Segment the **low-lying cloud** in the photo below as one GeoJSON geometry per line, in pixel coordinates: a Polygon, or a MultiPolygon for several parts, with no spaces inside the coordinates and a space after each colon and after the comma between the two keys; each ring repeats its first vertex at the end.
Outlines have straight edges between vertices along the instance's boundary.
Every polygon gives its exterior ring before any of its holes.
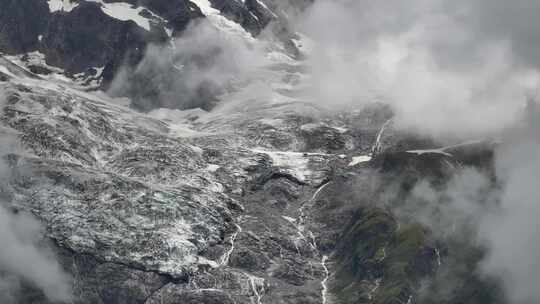
{"type": "Polygon", "coordinates": [[[535,303],[540,302],[540,292],[537,287],[537,283],[540,279],[540,263],[538,259],[540,250],[540,236],[537,232],[540,209],[538,182],[540,178],[540,139],[538,135],[540,131],[540,112],[537,105],[530,104],[527,110],[527,116],[523,123],[508,133],[505,143],[498,151],[496,164],[498,177],[504,185],[500,200],[500,206],[496,211],[483,216],[480,222],[480,235],[488,245],[489,253],[483,264],[483,268],[487,273],[498,276],[504,281],[509,298],[516,304],[535,303]]]}
{"type": "Polygon", "coordinates": [[[134,69],[128,68],[122,70],[113,82],[109,91],[113,95],[124,95],[133,96],[133,106],[144,111],[160,108],[186,109],[198,107],[209,110],[218,102],[218,97],[252,76],[261,65],[265,64],[266,60],[259,44],[240,35],[228,35],[214,26],[207,20],[191,23],[181,37],[176,39],[169,45],[152,45],[148,47],[144,58],[134,69]]]}
{"type": "MultiPolygon", "coordinates": [[[[523,39],[527,33],[521,23],[514,22],[520,15],[499,16],[501,24],[516,25],[512,30],[500,25],[488,31],[492,16],[485,12],[492,10],[499,11],[498,6],[510,6],[499,1],[493,4],[482,1],[428,1],[420,0],[406,1],[331,1],[321,0],[314,5],[299,26],[313,39],[315,46],[308,63],[313,75],[313,82],[306,94],[315,102],[325,105],[362,105],[377,100],[389,103],[396,113],[396,126],[431,135],[455,134],[472,136],[492,133],[512,124],[523,109],[527,95],[536,94],[540,79],[536,65],[530,64],[534,56],[529,56],[523,39]],[[513,32],[519,32],[519,37],[514,39],[513,32]]],[[[538,6],[532,1],[519,1],[513,9],[522,14],[538,6]]],[[[533,37],[538,34],[538,25],[531,27],[528,33],[533,37]]]]}
{"type": "Polygon", "coordinates": [[[482,261],[480,270],[483,275],[500,279],[504,284],[506,295],[512,304],[540,303],[540,293],[536,287],[540,277],[538,222],[540,212],[538,182],[540,178],[540,154],[538,97],[540,80],[540,22],[534,15],[540,8],[540,2],[532,0],[505,1],[501,0],[421,0],[405,1],[339,0],[333,1],[319,0],[310,10],[298,26],[312,38],[315,46],[307,61],[313,79],[305,94],[314,102],[331,107],[353,105],[361,106],[376,100],[387,103],[395,110],[395,127],[438,138],[445,136],[468,138],[494,136],[500,139],[495,161],[497,186],[492,185],[490,178],[475,170],[467,169],[456,176],[445,189],[435,189],[423,182],[413,192],[415,198],[408,207],[416,220],[432,228],[437,236],[443,238],[448,234],[466,236],[486,249],[486,258],[482,261]],[[436,201],[445,202],[435,207],[431,203],[436,201]]]}

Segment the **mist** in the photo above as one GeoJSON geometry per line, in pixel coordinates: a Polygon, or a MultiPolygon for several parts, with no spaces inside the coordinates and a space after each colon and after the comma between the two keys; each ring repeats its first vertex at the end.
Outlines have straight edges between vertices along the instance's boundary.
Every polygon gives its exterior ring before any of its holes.
{"type": "Polygon", "coordinates": [[[152,45],[147,48],[144,59],[133,69],[126,67],[114,78],[108,93],[114,96],[133,96],[132,106],[140,110],[147,111],[157,108],[183,109],[198,108],[209,110],[220,101],[219,97],[231,91],[236,90],[244,83],[255,78],[256,71],[268,62],[264,55],[262,43],[258,43],[246,32],[242,35],[227,35],[214,26],[207,19],[190,24],[181,37],[175,39],[166,45],[152,45]]]}
{"type": "MultiPolygon", "coordinates": [[[[330,110],[339,110],[353,106],[360,107],[379,101],[389,104],[395,113],[394,125],[400,129],[440,138],[444,136],[470,138],[493,136],[517,122],[529,96],[537,96],[540,82],[538,47],[540,25],[530,13],[537,11],[539,5],[532,0],[522,0],[515,2],[476,0],[470,1],[420,0],[404,1],[340,0],[318,0],[305,10],[282,9],[293,16],[286,26],[308,37],[310,49],[304,56],[308,59],[300,63],[307,69],[308,74],[297,100],[315,103],[330,110]]],[[[145,111],[160,108],[186,109],[199,107],[208,110],[229,101],[224,97],[234,91],[253,96],[253,100],[269,99],[265,89],[259,94],[260,86],[250,86],[254,81],[266,77],[263,71],[270,63],[271,44],[279,44],[270,31],[266,31],[256,40],[240,28],[220,28],[223,24],[214,24],[211,18],[191,23],[184,33],[170,44],[149,46],[143,60],[134,68],[124,67],[112,83],[108,92],[114,96],[133,96],[132,107],[145,111]]],[[[289,7],[288,3],[278,5],[289,7]]]]}
{"type": "MultiPolygon", "coordinates": [[[[485,12],[491,7],[508,5],[483,1],[423,1],[323,1],[316,2],[299,24],[299,28],[313,39],[314,47],[308,63],[314,81],[306,92],[313,102],[328,106],[351,105],[362,106],[374,101],[381,101],[391,105],[396,115],[395,120],[396,127],[439,137],[448,134],[472,137],[493,134],[513,124],[523,109],[528,95],[536,94],[540,77],[535,65],[525,64],[532,59],[519,43],[521,39],[509,40],[508,29],[494,26],[488,34],[487,29],[492,16],[485,12]]],[[[521,1],[514,9],[520,12],[528,12],[536,6],[532,1],[521,1]]],[[[498,15],[501,24],[513,26],[512,19],[520,19],[522,14],[512,15],[498,15]]],[[[530,27],[530,35],[538,35],[538,25],[530,27]]],[[[525,29],[518,24],[516,31],[525,29]]]]}
{"type": "Polygon", "coordinates": [[[501,205],[495,212],[489,213],[483,217],[480,223],[480,235],[490,248],[487,258],[483,263],[483,270],[492,275],[496,275],[503,279],[508,295],[513,303],[519,304],[528,303],[538,303],[540,299],[540,292],[537,287],[537,283],[540,279],[540,263],[538,259],[540,248],[540,237],[537,232],[540,213],[540,191],[537,184],[540,179],[540,140],[538,136],[540,129],[540,111],[536,104],[530,103],[527,109],[526,117],[522,123],[507,133],[507,140],[498,151],[496,163],[498,175],[504,185],[504,189],[500,199],[501,205]]]}
{"type": "MultiPolygon", "coordinates": [[[[70,279],[57,261],[53,252],[47,245],[47,241],[44,237],[44,228],[39,221],[30,214],[10,204],[11,188],[10,190],[11,169],[6,160],[8,154],[20,152],[21,148],[15,131],[8,128],[0,128],[1,137],[0,152],[0,243],[4,244],[0,248],[0,302],[8,304],[17,303],[24,290],[21,286],[26,286],[30,285],[40,290],[52,302],[66,303],[71,301],[71,288],[70,279]]],[[[3,109],[4,99],[0,91],[0,110],[3,109]]]]}
{"type": "Polygon", "coordinates": [[[438,139],[447,137],[464,139],[494,137],[500,139],[494,160],[496,184],[483,172],[469,168],[462,170],[442,189],[434,187],[427,182],[422,182],[415,187],[411,197],[397,213],[430,228],[437,239],[468,243],[479,248],[480,264],[478,269],[456,269],[442,274],[448,297],[457,292],[451,288],[459,286],[459,273],[474,271],[481,277],[498,280],[504,284],[504,296],[513,304],[540,303],[540,293],[536,286],[540,278],[538,222],[540,211],[538,182],[540,178],[540,112],[538,108],[540,53],[540,21],[532,15],[540,10],[540,2],[532,0],[508,1],[466,0],[450,1],[368,1],[320,1],[315,3],[296,26],[312,39],[314,46],[306,61],[312,78],[305,92],[308,99],[328,108],[353,105],[360,107],[376,101],[389,104],[394,112],[394,128],[438,139]]]}

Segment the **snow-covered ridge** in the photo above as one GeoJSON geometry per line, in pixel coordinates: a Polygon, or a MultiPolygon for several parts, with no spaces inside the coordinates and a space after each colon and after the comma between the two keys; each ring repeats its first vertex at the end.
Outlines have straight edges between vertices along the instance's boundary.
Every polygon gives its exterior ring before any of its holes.
{"type": "MultiPolygon", "coordinates": [[[[42,84],[50,85],[54,83],[58,84],[67,85],[79,89],[83,89],[85,90],[98,88],[101,82],[104,67],[94,67],[89,69],[95,70],[94,74],[85,73],[85,72],[72,75],[68,77],[63,69],[53,66],[48,65],[46,62],[45,55],[35,50],[34,52],[10,56],[4,56],[4,58],[19,69],[23,70],[36,78],[40,78],[50,82],[39,82],[42,84]],[[42,68],[45,72],[37,74],[32,74],[32,68],[42,68]]],[[[29,77],[20,77],[16,75],[9,75],[18,79],[19,82],[29,77]]],[[[0,68],[6,68],[1,66],[0,66],[0,68]]]]}
{"type": "MultiPolygon", "coordinates": [[[[152,23],[160,22],[166,23],[166,20],[146,8],[139,6],[135,6],[131,4],[123,2],[107,3],[101,0],[83,0],[89,2],[99,3],[103,12],[113,18],[124,21],[128,21],[129,20],[135,22],[140,27],[150,32],[152,23]],[[143,17],[143,11],[145,11],[151,14],[152,18],[143,17]]],[[[49,0],[48,3],[50,12],[58,12],[56,11],[70,12],[80,4],[69,0],[49,0]]],[[[167,31],[170,37],[170,31],[167,31]]]]}

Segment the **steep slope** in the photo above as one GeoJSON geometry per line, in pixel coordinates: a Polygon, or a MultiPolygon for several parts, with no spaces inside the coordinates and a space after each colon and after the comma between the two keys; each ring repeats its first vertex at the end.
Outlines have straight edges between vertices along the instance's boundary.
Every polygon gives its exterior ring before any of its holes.
{"type": "MultiPolygon", "coordinates": [[[[63,69],[68,77],[74,78],[81,73],[93,74],[97,68],[101,71],[98,76],[103,86],[107,87],[121,69],[128,67],[134,68],[142,60],[149,45],[164,45],[171,42],[174,37],[180,36],[192,20],[212,18],[212,10],[222,11],[226,19],[243,27],[254,35],[258,35],[271,21],[278,19],[263,2],[257,1],[240,2],[233,0],[213,2],[205,1],[190,2],[186,0],[176,1],[112,1],[90,0],[73,1],[47,0],[18,1],[2,0],[0,18],[0,51],[10,55],[37,52],[43,54],[43,59],[48,65],[63,69]]],[[[46,74],[47,70],[40,71],[46,74]]]]}

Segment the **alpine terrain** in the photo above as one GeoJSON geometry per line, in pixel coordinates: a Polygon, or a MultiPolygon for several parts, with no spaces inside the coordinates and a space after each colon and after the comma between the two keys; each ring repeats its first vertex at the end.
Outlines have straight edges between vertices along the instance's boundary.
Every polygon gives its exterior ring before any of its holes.
{"type": "MultiPolygon", "coordinates": [[[[442,304],[539,303],[534,290],[538,252],[537,219],[533,203],[511,210],[506,202],[538,201],[537,177],[539,165],[536,137],[538,109],[534,90],[514,91],[522,79],[533,84],[534,63],[515,63],[530,68],[518,78],[512,64],[499,69],[495,58],[486,71],[474,64],[433,60],[418,68],[419,53],[400,55],[409,45],[428,44],[408,37],[427,37],[433,27],[447,34],[435,53],[456,56],[458,42],[482,43],[447,28],[443,20],[466,18],[467,13],[434,20],[438,14],[404,7],[400,1],[388,1],[379,9],[377,1],[273,0],[0,0],[0,248],[0,303],[155,304],[442,304]],[[521,104],[514,112],[505,101],[504,115],[485,116],[496,112],[495,100],[485,90],[521,104]],[[406,15],[423,25],[401,35],[408,23],[399,21],[406,15]],[[460,98],[478,98],[483,101],[463,105],[460,98]],[[396,10],[396,15],[371,14],[371,10],[386,12],[396,10]],[[370,23],[341,23],[348,18],[370,23]],[[393,68],[396,62],[405,63],[403,69],[393,68]],[[502,118],[515,114],[512,124],[502,118]],[[518,219],[508,214],[531,214],[518,219]],[[336,2],[349,9],[335,10],[336,2]],[[376,48],[378,59],[369,55],[376,48]]],[[[480,62],[491,55],[483,54],[470,62],[480,62]]],[[[464,20],[455,31],[471,25],[464,20]]],[[[475,1],[491,8],[491,1],[475,1]]],[[[516,53],[520,44],[510,39],[516,53]]]]}

